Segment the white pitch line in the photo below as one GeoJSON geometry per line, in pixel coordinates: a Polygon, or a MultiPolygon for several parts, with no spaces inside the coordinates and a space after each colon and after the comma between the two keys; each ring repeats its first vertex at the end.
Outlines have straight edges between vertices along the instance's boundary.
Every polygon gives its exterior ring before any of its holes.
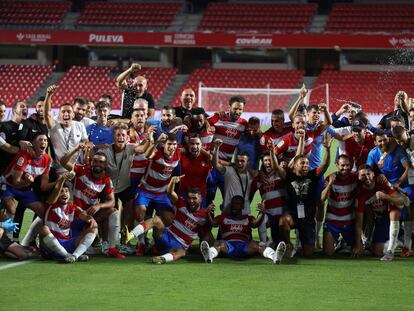
{"type": "Polygon", "coordinates": [[[33,260],[29,260],[18,262],[7,264],[3,266],[0,266],[0,271],[3,270],[9,269],[22,265],[28,264],[34,262],[35,260],[31,259],[33,260]]]}

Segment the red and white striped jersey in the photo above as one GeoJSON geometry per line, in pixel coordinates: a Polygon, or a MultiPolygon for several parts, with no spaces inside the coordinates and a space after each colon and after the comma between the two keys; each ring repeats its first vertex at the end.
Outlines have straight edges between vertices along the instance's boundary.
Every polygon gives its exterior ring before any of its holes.
{"type": "Polygon", "coordinates": [[[214,139],[220,139],[224,142],[219,151],[219,159],[231,162],[231,160],[234,152],[239,142],[241,135],[245,130],[248,124],[246,120],[242,118],[237,119],[236,121],[232,121],[228,112],[222,117],[217,113],[216,113],[207,120],[210,124],[215,126],[215,130],[214,139]]]}
{"type": "Polygon", "coordinates": [[[129,138],[129,143],[134,144],[139,144],[143,142],[145,138],[145,132],[136,132],[135,130],[135,135],[133,139],[131,136],[131,130],[129,130],[128,129],[127,134],[129,138]]]}
{"type": "MultiPolygon", "coordinates": [[[[296,156],[297,147],[299,142],[294,135],[294,133],[292,133],[285,137],[276,145],[275,149],[275,153],[280,161],[281,160],[288,162],[296,156]]],[[[304,153],[308,158],[312,149],[313,138],[307,132],[305,136],[304,147],[304,153]]]]}
{"type": "Polygon", "coordinates": [[[80,209],[73,204],[69,203],[65,206],[67,207],[63,207],[57,202],[49,206],[46,215],[45,223],[49,228],[52,234],[58,239],[63,240],[67,240],[71,238],[71,224],[74,220],[74,216],[79,216],[81,213],[80,209]]]}
{"type": "Polygon", "coordinates": [[[184,199],[180,199],[175,203],[176,208],[176,212],[175,217],[172,224],[167,228],[170,232],[186,250],[192,244],[193,240],[197,238],[201,228],[206,225],[207,219],[207,214],[206,209],[202,208],[198,209],[197,211],[191,212],[187,209],[187,203],[184,199]]]}
{"type": "Polygon", "coordinates": [[[210,150],[212,141],[213,141],[214,136],[214,132],[210,132],[206,130],[204,130],[200,132],[191,132],[189,129],[185,134],[184,138],[184,142],[183,144],[184,146],[188,146],[189,140],[192,134],[197,134],[200,138],[202,144],[202,148],[208,151],[210,150]]]}
{"type": "Polygon", "coordinates": [[[75,178],[73,195],[74,197],[74,204],[84,210],[88,209],[90,207],[99,203],[99,199],[102,192],[107,196],[114,192],[114,188],[110,177],[106,175],[100,179],[96,179],[92,176],[91,169],[91,165],[82,165],[76,163],[74,166],[74,170],[76,174],[76,178],[75,178]]]}
{"type": "Polygon", "coordinates": [[[215,221],[220,228],[222,235],[223,240],[230,241],[247,241],[251,240],[252,227],[254,219],[252,216],[248,215],[236,216],[225,215],[216,216],[215,221]]]}
{"type": "Polygon", "coordinates": [[[13,174],[18,171],[22,171],[26,174],[31,175],[35,178],[45,174],[49,175],[50,168],[52,161],[51,157],[47,153],[42,154],[39,158],[33,158],[29,152],[23,150],[18,152],[13,159],[12,163],[8,166],[3,175],[7,184],[14,187],[13,180],[13,174]]]}
{"type": "MultiPolygon", "coordinates": [[[[144,176],[149,163],[147,158],[146,158],[144,153],[141,153],[137,154],[133,157],[130,171],[130,175],[140,181],[143,176],[144,176]]],[[[128,136],[130,137],[130,141],[128,142],[135,144],[141,144],[144,142],[145,138],[145,132],[141,132],[141,133],[136,132],[136,139],[131,139],[130,135],[130,131],[128,131],[128,136]]]]}
{"type": "MultiPolygon", "coordinates": [[[[357,175],[351,172],[346,178],[342,179],[337,177],[332,185],[329,196],[326,214],[326,222],[332,224],[342,226],[351,224],[354,222],[355,200],[357,191],[358,179],[357,175]]],[[[325,182],[327,182],[329,177],[327,177],[325,182]]]]}
{"type": "Polygon", "coordinates": [[[171,158],[164,157],[163,150],[159,149],[155,153],[154,157],[151,159],[150,164],[145,175],[142,179],[141,184],[141,189],[149,193],[154,195],[158,195],[166,192],[167,188],[173,172],[175,168],[179,163],[181,157],[181,153],[179,149],[177,149],[171,158]]]}
{"type": "Polygon", "coordinates": [[[293,128],[290,126],[285,126],[282,131],[281,133],[275,131],[273,127],[269,128],[266,132],[265,131],[259,141],[260,145],[260,151],[265,153],[268,149],[269,142],[271,141],[273,142],[273,146],[277,146],[277,145],[283,138],[288,136],[293,132],[293,128]]]}
{"type": "Polygon", "coordinates": [[[259,189],[262,200],[265,200],[265,211],[267,215],[273,217],[282,215],[285,204],[285,200],[286,190],[284,181],[276,174],[272,174],[263,178],[259,178],[260,175],[253,180],[252,188],[259,189]]]}

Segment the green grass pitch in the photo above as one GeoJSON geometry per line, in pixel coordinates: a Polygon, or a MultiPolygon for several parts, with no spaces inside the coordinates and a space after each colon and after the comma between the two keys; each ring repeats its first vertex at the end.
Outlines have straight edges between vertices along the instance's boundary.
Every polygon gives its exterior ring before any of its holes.
{"type": "MultiPolygon", "coordinates": [[[[174,263],[163,265],[152,265],[148,257],[142,258],[131,256],[123,261],[102,257],[93,257],[90,262],[68,265],[58,264],[53,261],[36,260],[29,263],[6,269],[13,261],[0,259],[0,281],[3,287],[0,302],[0,310],[142,310],[401,310],[411,310],[412,282],[414,278],[413,258],[397,258],[391,262],[380,262],[377,258],[369,257],[356,260],[350,258],[345,254],[339,254],[329,260],[318,254],[312,259],[287,259],[280,265],[273,265],[269,260],[259,257],[242,260],[218,258],[210,266],[204,263],[197,249],[199,243],[195,243],[186,258],[174,263]]],[[[27,212],[24,229],[32,218],[31,212],[27,212]]],[[[254,207],[259,198],[255,196],[254,207]]],[[[331,164],[330,171],[335,168],[331,164]]]]}

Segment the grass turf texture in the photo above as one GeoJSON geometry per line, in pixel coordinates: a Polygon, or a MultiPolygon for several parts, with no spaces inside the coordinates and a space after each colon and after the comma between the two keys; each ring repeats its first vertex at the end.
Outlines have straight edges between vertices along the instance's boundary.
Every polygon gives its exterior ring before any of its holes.
{"type": "MultiPolygon", "coordinates": [[[[204,263],[195,243],[186,258],[166,265],[154,265],[149,263],[150,257],[140,258],[131,255],[124,261],[99,256],[86,263],[77,263],[69,265],[59,264],[53,261],[36,260],[24,265],[0,271],[0,279],[4,287],[0,300],[0,310],[135,310],[139,309],[154,310],[326,310],[334,308],[338,310],[403,310],[410,309],[407,298],[411,296],[412,291],[410,285],[414,277],[413,258],[397,258],[391,262],[380,262],[378,258],[367,257],[355,260],[344,254],[339,254],[330,259],[323,258],[319,253],[312,259],[287,259],[280,265],[273,265],[271,261],[258,256],[244,260],[235,260],[224,258],[216,258],[211,266],[204,263]]],[[[32,218],[32,213],[28,211],[25,217],[23,236],[32,218]]],[[[0,258],[0,269],[13,261],[0,258]]],[[[251,208],[254,210],[259,198],[257,194],[251,208]]],[[[333,156],[336,149],[336,143],[331,150],[333,156]]],[[[328,172],[335,170],[333,163],[328,172]]],[[[257,240],[257,230],[253,231],[257,240]]],[[[217,205],[221,198],[217,198],[217,205]]]]}

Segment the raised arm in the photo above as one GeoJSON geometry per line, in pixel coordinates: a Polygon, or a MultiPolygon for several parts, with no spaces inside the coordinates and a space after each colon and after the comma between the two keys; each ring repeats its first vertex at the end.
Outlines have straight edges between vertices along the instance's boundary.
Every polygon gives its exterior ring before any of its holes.
{"type": "Polygon", "coordinates": [[[141,70],[141,65],[137,63],[133,63],[128,69],[120,74],[116,79],[117,86],[122,90],[124,90],[127,86],[125,79],[133,72],[139,70],[141,70]]]}
{"type": "Polygon", "coordinates": [[[330,191],[334,182],[336,178],[336,173],[332,173],[328,178],[328,182],[326,186],[323,190],[321,196],[321,201],[324,202],[327,200],[330,194],[330,191]]]}
{"type": "Polygon", "coordinates": [[[280,178],[284,180],[286,177],[286,173],[285,169],[280,166],[277,158],[274,151],[274,148],[271,148],[270,153],[272,166],[273,170],[277,173],[280,178]]]}
{"type": "Polygon", "coordinates": [[[209,224],[213,227],[217,227],[218,226],[215,220],[214,216],[215,206],[214,202],[211,203],[211,204],[207,206],[206,210],[207,216],[207,220],[209,224]]]}
{"type": "Polygon", "coordinates": [[[322,110],[324,114],[324,121],[322,123],[323,127],[324,126],[322,131],[323,131],[331,125],[332,125],[333,121],[331,115],[330,115],[328,107],[327,108],[326,104],[320,104],[320,110],[322,110]]]}
{"type": "Polygon", "coordinates": [[[173,176],[170,181],[167,188],[167,193],[169,198],[174,205],[177,201],[179,197],[178,196],[174,189],[176,184],[180,182],[180,178],[183,176],[173,176]]]}
{"type": "Polygon", "coordinates": [[[291,170],[292,169],[294,164],[294,160],[296,156],[304,154],[305,147],[304,149],[305,142],[304,144],[305,136],[305,131],[301,129],[300,129],[296,131],[297,138],[298,136],[299,138],[299,140],[295,155],[295,157],[290,160],[288,164],[288,166],[291,170]]]}
{"type": "MultiPolygon", "coordinates": [[[[150,159],[151,158],[154,156],[156,147],[159,143],[164,142],[167,140],[168,135],[164,133],[163,132],[155,142],[150,142],[149,146],[145,152],[144,154],[146,158],[150,159]]],[[[152,134],[151,136],[153,137],[152,134]]],[[[151,141],[151,139],[149,140],[151,141]]]]}
{"type": "Polygon", "coordinates": [[[303,84],[298,97],[295,102],[292,106],[289,111],[289,118],[292,122],[294,117],[295,116],[299,106],[305,97],[308,91],[305,86],[305,84],[303,84]]]}
{"type": "Polygon", "coordinates": [[[71,176],[70,172],[65,172],[65,173],[60,175],[57,180],[52,192],[47,198],[46,201],[47,204],[52,204],[56,203],[59,197],[60,192],[61,192],[65,180],[69,180],[70,174],[71,176]]]}
{"type": "Polygon", "coordinates": [[[265,208],[264,201],[261,202],[257,204],[258,217],[254,219],[252,226],[253,228],[257,228],[262,222],[264,217],[265,212],[265,208]]]}
{"type": "Polygon", "coordinates": [[[322,145],[325,149],[325,153],[324,157],[323,162],[320,167],[320,171],[318,175],[320,176],[324,174],[328,168],[330,164],[330,149],[333,138],[328,134],[325,134],[323,138],[322,145]]]}
{"type": "Polygon", "coordinates": [[[53,118],[53,116],[51,110],[51,98],[57,89],[57,87],[56,85],[52,85],[48,87],[47,90],[44,102],[44,107],[45,121],[47,126],[49,130],[55,125],[55,121],[53,118]]]}
{"type": "Polygon", "coordinates": [[[215,169],[221,174],[224,175],[226,171],[226,168],[219,163],[218,154],[220,147],[223,143],[223,141],[219,139],[217,139],[212,143],[213,153],[213,159],[212,164],[215,169]]]}
{"type": "Polygon", "coordinates": [[[349,110],[350,106],[348,103],[343,104],[334,114],[333,112],[332,119],[335,119],[334,122],[340,118],[345,112],[349,110]]]}
{"type": "Polygon", "coordinates": [[[403,91],[400,91],[397,93],[398,99],[396,99],[400,101],[400,106],[403,111],[408,114],[409,114],[409,110],[408,97],[407,93],[403,91]]]}
{"type": "Polygon", "coordinates": [[[69,171],[72,171],[74,166],[74,163],[69,162],[72,157],[80,150],[84,150],[86,147],[87,146],[83,143],[80,143],[74,148],[66,154],[60,159],[60,163],[62,167],[69,171]]]}
{"type": "Polygon", "coordinates": [[[140,154],[145,152],[149,147],[152,142],[152,144],[154,143],[153,138],[153,134],[155,130],[155,126],[150,126],[145,134],[145,138],[144,142],[140,144],[135,147],[134,152],[136,154],[140,154]]]}

